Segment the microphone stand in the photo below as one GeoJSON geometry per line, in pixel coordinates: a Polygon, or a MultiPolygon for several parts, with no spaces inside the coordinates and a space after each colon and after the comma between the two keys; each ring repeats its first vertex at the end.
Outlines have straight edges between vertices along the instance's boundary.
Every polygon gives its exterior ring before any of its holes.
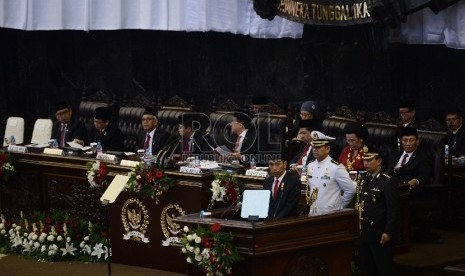
{"type": "Polygon", "coordinates": [[[167,153],[173,145],[177,145],[179,143],[180,139],[175,139],[175,140],[171,142],[164,146],[157,156],[156,160],[155,161],[156,165],[162,167],[164,166],[164,162],[167,153]]]}
{"type": "Polygon", "coordinates": [[[252,268],[253,272],[252,275],[256,275],[256,249],[255,251],[256,243],[255,224],[259,219],[259,216],[255,215],[249,215],[248,217],[248,221],[252,223],[252,242],[253,240],[252,249],[252,268]]]}

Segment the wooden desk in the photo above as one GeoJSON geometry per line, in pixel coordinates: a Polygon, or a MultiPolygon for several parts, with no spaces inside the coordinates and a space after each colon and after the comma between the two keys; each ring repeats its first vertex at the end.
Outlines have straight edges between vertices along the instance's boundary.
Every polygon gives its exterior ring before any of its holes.
{"type": "MultiPolygon", "coordinates": [[[[226,220],[218,218],[224,216],[224,209],[213,210],[211,218],[200,218],[198,213],[175,218],[176,222],[194,229],[199,225],[206,227],[214,223],[220,223],[223,231],[233,232],[234,241],[245,260],[236,264],[233,268],[234,275],[285,275],[292,273],[299,275],[317,275],[340,276],[351,275],[351,262],[358,237],[358,212],[351,209],[346,209],[330,214],[318,216],[303,216],[266,222],[258,222],[254,225],[250,222],[231,219],[226,220]]],[[[189,275],[204,275],[195,267],[189,266],[189,275]]],[[[235,213],[237,210],[231,210],[227,213],[235,213]]]]}

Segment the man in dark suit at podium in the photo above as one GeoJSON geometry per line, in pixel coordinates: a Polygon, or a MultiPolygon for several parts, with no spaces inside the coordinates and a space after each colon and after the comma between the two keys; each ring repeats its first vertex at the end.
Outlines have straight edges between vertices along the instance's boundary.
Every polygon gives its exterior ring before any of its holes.
{"type": "Polygon", "coordinates": [[[268,219],[275,219],[298,215],[298,203],[301,192],[301,180],[291,173],[286,171],[287,162],[283,154],[279,154],[272,157],[269,162],[269,171],[271,176],[264,180],[263,189],[271,191],[270,201],[269,206],[268,219]]]}
{"type": "Polygon", "coordinates": [[[84,145],[87,139],[87,130],[84,124],[78,120],[74,118],[72,110],[69,104],[63,101],[55,104],[55,115],[57,120],[54,124],[52,128],[52,133],[51,138],[56,139],[60,147],[64,147],[67,146],[66,142],[70,142],[72,141],[82,145],[84,145]]]}
{"type": "Polygon", "coordinates": [[[163,148],[170,138],[170,134],[161,128],[159,124],[158,117],[158,112],[153,108],[147,107],[144,112],[142,119],[142,126],[144,130],[144,135],[140,139],[139,144],[139,148],[149,151],[151,155],[157,155],[159,151],[163,148]]]}

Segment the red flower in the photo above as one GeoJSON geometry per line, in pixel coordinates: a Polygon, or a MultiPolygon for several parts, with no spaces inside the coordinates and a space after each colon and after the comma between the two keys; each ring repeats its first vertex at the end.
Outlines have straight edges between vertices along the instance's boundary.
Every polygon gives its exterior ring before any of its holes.
{"type": "Polygon", "coordinates": [[[214,224],[210,226],[211,231],[214,233],[219,232],[221,229],[221,225],[218,223],[214,223],[214,224]]]}
{"type": "Polygon", "coordinates": [[[51,218],[49,217],[45,217],[44,220],[45,223],[47,224],[51,224],[51,218]]]}
{"type": "Polygon", "coordinates": [[[0,166],[3,166],[6,162],[7,159],[5,154],[0,154],[0,166]]]}
{"type": "Polygon", "coordinates": [[[163,175],[162,171],[158,170],[157,170],[155,174],[156,179],[157,178],[161,178],[163,175]]]}
{"type": "Polygon", "coordinates": [[[210,239],[212,238],[206,237],[202,237],[202,239],[201,240],[205,247],[206,248],[211,248],[213,244],[212,240],[210,239]]]}

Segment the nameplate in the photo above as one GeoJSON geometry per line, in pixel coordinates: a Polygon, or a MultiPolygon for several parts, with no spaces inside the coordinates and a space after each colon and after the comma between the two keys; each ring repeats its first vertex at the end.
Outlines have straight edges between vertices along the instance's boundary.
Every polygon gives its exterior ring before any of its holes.
{"type": "Polygon", "coordinates": [[[108,161],[115,161],[117,160],[116,155],[102,153],[98,153],[100,154],[97,154],[96,159],[108,161]]]}
{"type": "Polygon", "coordinates": [[[247,170],[245,175],[247,176],[262,177],[268,177],[268,173],[267,171],[257,170],[249,169],[247,170]]]}
{"type": "Polygon", "coordinates": [[[141,163],[137,161],[128,160],[124,159],[125,160],[121,160],[120,165],[122,166],[131,167],[135,167],[141,163]]]}
{"type": "Polygon", "coordinates": [[[16,152],[23,153],[27,152],[27,148],[25,146],[9,145],[8,147],[8,151],[12,152],[16,152]]]}
{"type": "Polygon", "coordinates": [[[63,155],[63,151],[62,149],[52,148],[44,148],[44,152],[43,152],[44,154],[57,155],[63,155]]]}
{"type": "Polygon", "coordinates": [[[200,168],[196,168],[190,167],[182,166],[180,167],[180,171],[181,173],[198,174],[202,174],[202,170],[200,168]]]}

